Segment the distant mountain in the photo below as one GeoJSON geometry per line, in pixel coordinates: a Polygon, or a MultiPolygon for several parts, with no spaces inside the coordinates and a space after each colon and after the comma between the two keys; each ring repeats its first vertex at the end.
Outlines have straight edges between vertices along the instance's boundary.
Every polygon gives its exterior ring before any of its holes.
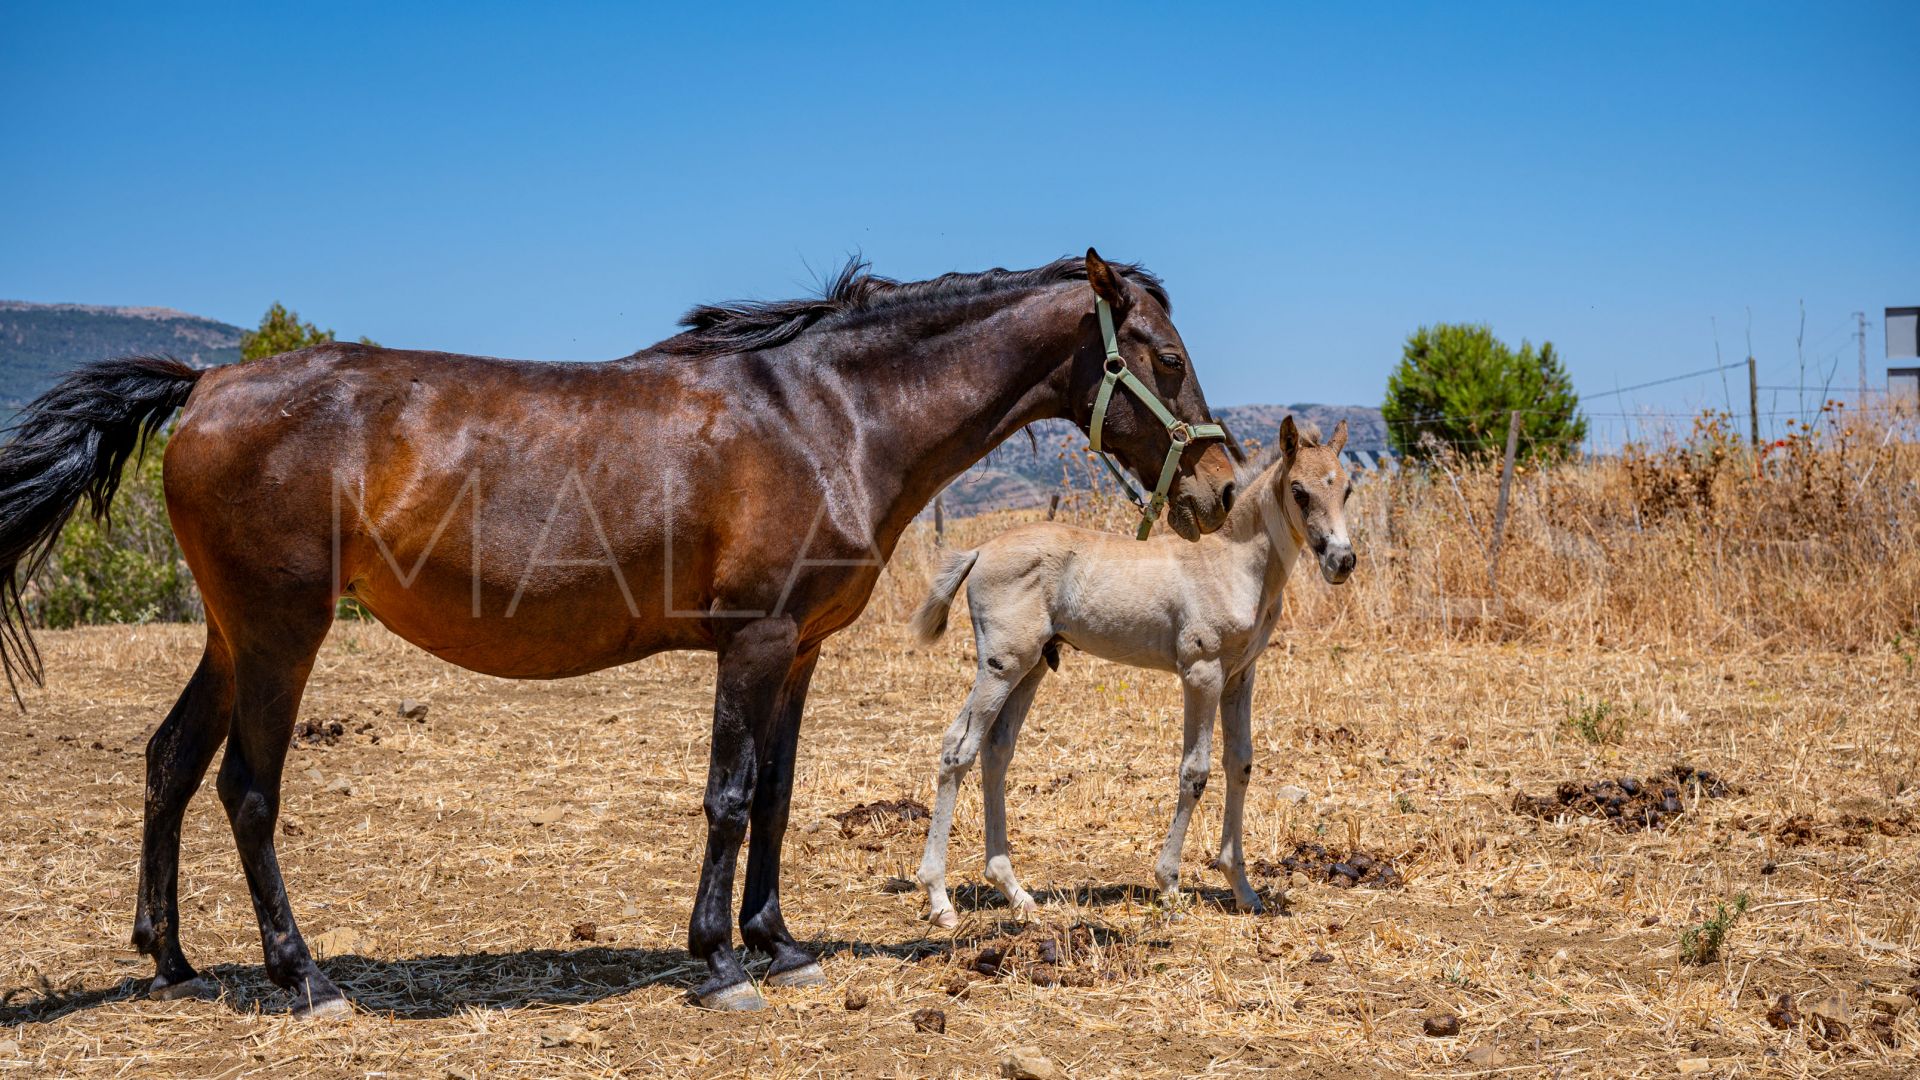
{"type": "Polygon", "coordinates": [[[0,415],[8,415],[50,387],[60,375],[88,361],[133,354],[166,354],[200,368],[239,360],[240,327],[164,308],[53,304],[0,300],[0,415]]]}
{"type": "MultiPolygon", "coordinates": [[[[1048,420],[1032,425],[1033,442],[1019,432],[951,484],[943,495],[945,512],[956,517],[1001,510],[1045,505],[1052,494],[1066,490],[1088,490],[1095,475],[1107,479],[1105,468],[1087,456],[1087,438],[1068,420],[1048,420]]],[[[1294,414],[1297,423],[1311,423],[1328,437],[1341,419],[1349,421],[1348,450],[1378,454],[1386,449],[1386,431],[1378,408],[1313,404],[1227,406],[1215,411],[1230,432],[1244,443],[1271,445],[1285,416],[1294,414]]]]}

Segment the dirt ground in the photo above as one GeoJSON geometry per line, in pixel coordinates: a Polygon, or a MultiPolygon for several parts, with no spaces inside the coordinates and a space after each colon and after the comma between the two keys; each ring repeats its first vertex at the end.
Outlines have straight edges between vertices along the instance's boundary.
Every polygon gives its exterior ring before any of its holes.
{"type": "Polygon", "coordinates": [[[863,802],[930,799],[933,753],[971,678],[966,634],[916,652],[895,622],[870,618],[831,645],[815,682],[788,845],[783,906],[797,933],[822,949],[831,989],[771,991],[760,1015],[707,1015],[684,1003],[697,974],[683,943],[697,870],[712,658],[684,653],[565,683],[511,683],[449,668],[366,623],[338,626],[316,669],[290,765],[280,855],[303,930],[360,1010],[349,1022],[298,1022],[262,976],[258,935],[222,810],[209,784],[188,813],[181,891],[187,954],[219,980],[220,999],[150,1002],[141,993],[151,967],[129,947],[145,741],[194,666],[198,627],[104,628],[42,635],[50,685],[0,719],[0,1072],[42,1076],[992,1076],[1012,1047],[1035,1046],[1066,1075],[1230,1075],[1601,1076],[1911,1076],[1919,1060],[1920,830],[1915,791],[1920,696],[1909,658],[1886,654],[1679,655],[1486,646],[1275,645],[1259,678],[1248,848],[1271,911],[1258,917],[1231,912],[1211,858],[1223,784],[1211,786],[1190,836],[1184,874],[1197,896],[1184,914],[1155,909],[1150,866],[1174,802],[1180,699],[1171,678],[1123,670],[1072,653],[1042,691],[1011,777],[1015,865],[1044,904],[1041,924],[1018,928],[981,880],[978,784],[964,793],[951,862],[962,926],[934,933],[909,887],[926,822],[896,815],[834,817],[863,802]],[[942,1010],[945,1032],[919,1030],[915,1013],[942,1010]],[[1725,934],[1694,933],[1726,904],[1725,934]],[[398,715],[402,698],[426,703],[423,721],[398,715]],[[1712,775],[1680,781],[1675,764],[1712,775]]]}

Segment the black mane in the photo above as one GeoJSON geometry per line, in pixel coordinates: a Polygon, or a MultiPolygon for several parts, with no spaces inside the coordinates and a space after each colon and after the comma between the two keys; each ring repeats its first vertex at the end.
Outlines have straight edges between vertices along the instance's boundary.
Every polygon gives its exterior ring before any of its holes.
{"type": "MultiPolygon", "coordinates": [[[[854,256],[815,298],[771,301],[737,301],[693,307],[679,322],[688,330],[656,345],[656,350],[677,355],[699,357],[748,352],[787,343],[830,316],[848,313],[869,313],[898,308],[939,306],[974,300],[993,294],[1088,278],[1084,258],[1066,257],[1031,270],[1013,271],[998,268],[972,273],[949,273],[926,281],[902,282],[872,274],[868,263],[854,256]]],[[[1170,299],[1160,279],[1137,264],[1109,264],[1170,311],[1170,299]]]]}

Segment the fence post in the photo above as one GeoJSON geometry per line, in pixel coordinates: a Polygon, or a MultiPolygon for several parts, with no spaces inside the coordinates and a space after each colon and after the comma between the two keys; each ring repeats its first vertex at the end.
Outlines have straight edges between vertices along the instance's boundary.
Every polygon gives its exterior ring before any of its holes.
{"type": "Polygon", "coordinates": [[[1513,410],[1510,415],[1501,475],[1494,517],[1493,530],[1489,552],[1489,588],[1493,598],[1498,599],[1497,572],[1509,502],[1510,488],[1516,460],[1517,446],[1521,425],[1521,411],[1513,410]]]}
{"type": "Polygon", "coordinates": [[[942,546],[944,542],[944,514],[943,501],[944,491],[940,495],[936,495],[934,502],[934,525],[936,546],[942,546]]]}
{"type": "Polygon", "coordinates": [[[1746,361],[1749,380],[1750,428],[1751,446],[1757,450],[1760,444],[1760,430],[1757,411],[1758,397],[1756,363],[1753,357],[1749,356],[1746,361]]]}

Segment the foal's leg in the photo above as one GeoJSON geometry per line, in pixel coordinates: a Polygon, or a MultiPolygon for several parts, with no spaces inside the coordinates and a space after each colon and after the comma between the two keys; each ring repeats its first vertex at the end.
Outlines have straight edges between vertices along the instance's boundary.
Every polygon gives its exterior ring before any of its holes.
{"type": "Polygon", "coordinates": [[[132,943],[155,961],[156,973],[148,993],[162,999],[194,993],[198,974],[186,959],[179,943],[177,888],[181,822],[186,806],[201,783],[211,759],[228,732],[234,700],[233,671],[224,643],[210,626],[208,644],[199,665],[175,705],[148,742],[144,832],[132,943]]]}
{"type": "Polygon", "coordinates": [[[1011,865],[1006,812],[1005,781],[1020,729],[1047,670],[1044,664],[1035,666],[1012,692],[989,733],[982,761],[982,775],[986,861],[985,876],[1008,900],[1017,918],[1024,921],[1036,916],[1036,902],[1020,885],[1011,865]]]}
{"type": "Polygon", "coordinates": [[[256,651],[236,642],[234,661],[237,699],[226,753],[216,782],[231,824],[261,932],[267,977],[294,994],[296,1016],[346,1015],[352,1010],[342,992],[316,965],[294,919],[275,852],[274,835],[280,803],[283,767],[294,723],[316,650],[331,621],[331,605],[303,627],[274,627],[292,638],[273,641],[269,650],[256,651]]]}
{"type": "Polygon", "coordinates": [[[1182,673],[1185,704],[1184,748],[1178,775],[1179,788],[1175,814],[1162,852],[1156,864],[1155,873],[1164,903],[1170,906],[1179,900],[1178,880],[1181,851],[1192,811],[1203,792],[1208,778],[1211,732],[1223,687],[1219,662],[1210,660],[1192,665],[1182,673]]]}
{"type": "Polygon", "coordinates": [[[770,954],[772,961],[765,982],[777,986],[825,985],[826,979],[815,958],[798,946],[783,920],[778,896],[782,839],[787,828],[797,745],[805,700],[818,655],[817,648],[796,660],[781,693],[778,717],[758,776],[750,818],[747,872],[740,913],[742,944],[770,954]]]}
{"type": "Polygon", "coordinates": [[[986,641],[978,642],[980,660],[973,689],[944,737],[936,778],[936,796],[924,856],[916,878],[929,889],[929,918],[940,927],[954,927],[959,922],[945,890],[946,857],[959,783],[979,753],[986,729],[999,715],[1021,679],[1039,660],[1039,647],[1025,651],[990,648],[986,641]]]}
{"type": "Polygon", "coordinates": [[[747,830],[764,751],[771,744],[781,691],[797,661],[796,627],[786,619],[767,618],[733,629],[720,644],[709,771],[704,803],[708,824],[706,848],[688,936],[689,952],[709,965],[709,978],[693,990],[702,1007],[727,1010],[758,1009],[764,1004],[731,947],[733,881],[739,848],[747,830]]]}
{"type": "Polygon", "coordinates": [[[1228,773],[1220,850],[1215,867],[1228,876],[1239,910],[1258,914],[1264,908],[1247,875],[1244,848],[1244,818],[1245,798],[1251,775],[1253,750],[1251,728],[1253,670],[1252,665],[1229,681],[1222,695],[1220,709],[1223,746],[1223,766],[1228,773]]]}

